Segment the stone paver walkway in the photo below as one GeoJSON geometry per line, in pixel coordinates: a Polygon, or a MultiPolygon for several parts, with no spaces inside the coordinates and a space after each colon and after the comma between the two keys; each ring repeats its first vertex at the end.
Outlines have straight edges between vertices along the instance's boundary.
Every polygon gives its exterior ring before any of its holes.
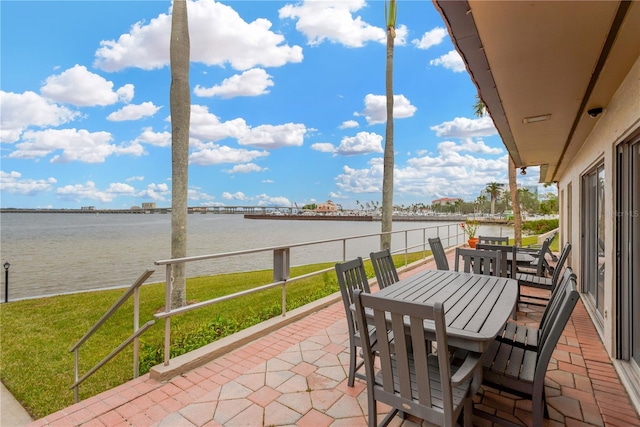
{"type": "MultiPolygon", "coordinates": [[[[161,427],[200,426],[346,426],[351,427],[366,426],[367,401],[364,381],[357,380],[354,387],[347,387],[348,339],[344,309],[341,302],[315,313],[187,373],[164,383],[157,382],[146,375],[33,422],[30,426],[157,426],[161,427]]],[[[546,384],[550,419],[545,420],[545,426],[640,426],[640,418],[633,407],[581,301],[579,301],[555,351],[547,373],[546,384]]],[[[531,425],[530,402],[483,387],[474,401],[484,409],[524,425],[531,425]]],[[[541,307],[520,307],[517,321],[538,323],[541,314],[541,307]]],[[[396,417],[390,425],[407,427],[421,425],[409,419],[405,420],[396,417]]],[[[487,420],[474,417],[474,424],[480,426],[491,425],[487,420]]],[[[378,413],[385,414],[389,408],[378,405],[378,413]]]]}

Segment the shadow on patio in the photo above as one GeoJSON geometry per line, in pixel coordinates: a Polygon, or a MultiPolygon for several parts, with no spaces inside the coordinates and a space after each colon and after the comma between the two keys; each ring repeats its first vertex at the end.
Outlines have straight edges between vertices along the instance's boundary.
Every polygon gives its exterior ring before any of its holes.
{"type": "MultiPolygon", "coordinates": [[[[348,351],[348,336],[343,304],[339,301],[187,373],[165,382],[158,382],[146,375],[33,422],[31,426],[204,426],[366,426],[366,383],[357,379],[354,388],[347,387],[348,351]]],[[[550,418],[545,421],[545,426],[640,426],[640,418],[631,403],[588,315],[583,304],[579,301],[555,351],[546,376],[546,392],[550,418]]],[[[522,425],[531,425],[530,401],[484,388],[475,399],[476,405],[482,405],[482,409],[509,418],[522,425]]],[[[517,321],[538,323],[543,308],[520,306],[517,321]]],[[[395,417],[390,426],[418,426],[415,422],[395,417]]],[[[400,275],[409,275],[426,268],[436,268],[432,261],[400,275]]],[[[483,426],[491,424],[486,420],[474,416],[474,425],[483,426]]],[[[382,415],[388,409],[379,404],[378,410],[382,415]]]]}

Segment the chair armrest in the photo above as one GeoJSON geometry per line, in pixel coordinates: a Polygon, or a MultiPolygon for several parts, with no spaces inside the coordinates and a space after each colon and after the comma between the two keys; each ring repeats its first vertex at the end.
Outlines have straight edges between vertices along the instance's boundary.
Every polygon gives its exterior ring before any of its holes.
{"type": "Polygon", "coordinates": [[[468,352],[464,361],[462,364],[452,377],[451,379],[452,385],[456,386],[467,380],[471,376],[473,375],[476,370],[480,365],[482,354],[474,352],[468,352]]]}

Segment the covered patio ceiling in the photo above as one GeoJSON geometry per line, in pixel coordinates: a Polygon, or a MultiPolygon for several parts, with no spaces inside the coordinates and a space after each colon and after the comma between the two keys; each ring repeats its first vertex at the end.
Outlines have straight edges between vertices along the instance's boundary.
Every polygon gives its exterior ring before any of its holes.
{"type": "Polygon", "coordinates": [[[540,182],[557,181],[598,121],[607,111],[608,103],[638,57],[640,50],[640,1],[481,1],[433,0],[447,25],[454,44],[461,55],[485,105],[517,167],[541,165],[540,182]],[[592,119],[587,111],[602,107],[605,112],[592,119]]]}

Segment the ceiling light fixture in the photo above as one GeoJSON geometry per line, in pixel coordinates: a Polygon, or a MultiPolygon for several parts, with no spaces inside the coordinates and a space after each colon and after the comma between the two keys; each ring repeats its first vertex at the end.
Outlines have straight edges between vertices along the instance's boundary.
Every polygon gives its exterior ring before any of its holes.
{"type": "Polygon", "coordinates": [[[550,120],[551,116],[551,114],[547,114],[545,115],[533,116],[524,118],[522,121],[524,124],[528,124],[538,122],[549,120],[550,120]]]}
{"type": "Polygon", "coordinates": [[[526,173],[526,167],[522,167],[520,173],[522,175],[526,175],[527,171],[526,173]]]}

